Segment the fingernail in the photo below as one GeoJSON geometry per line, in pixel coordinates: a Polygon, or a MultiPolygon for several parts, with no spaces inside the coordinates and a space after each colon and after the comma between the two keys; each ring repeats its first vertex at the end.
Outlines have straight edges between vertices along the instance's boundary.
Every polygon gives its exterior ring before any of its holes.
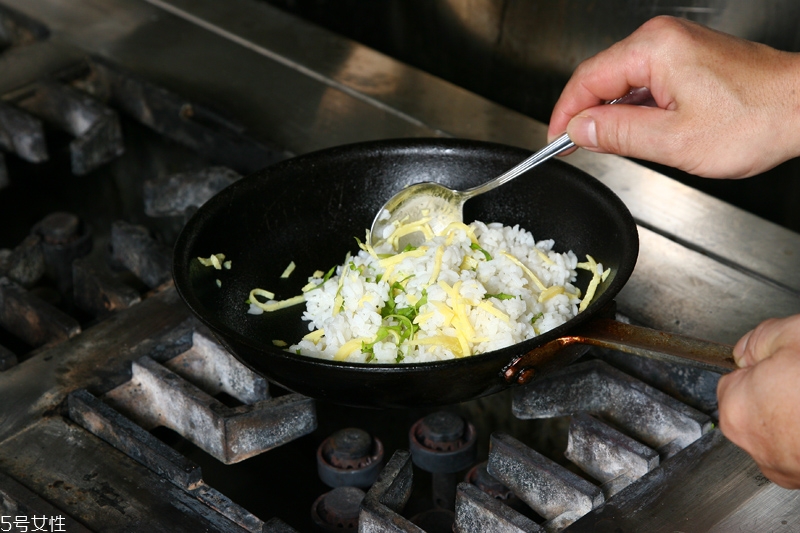
{"type": "Polygon", "coordinates": [[[739,367],[749,366],[749,361],[745,359],[746,352],[748,343],[753,331],[751,330],[741,337],[732,350],[734,359],[739,367]]]}
{"type": "Polygon", "coordinates": [[[578,146],[597,148],[598,144],[597,139],[596,124],[593,118],[582,115],[577,115],[568,123],[567,132],[570,138],[578,146]]]}

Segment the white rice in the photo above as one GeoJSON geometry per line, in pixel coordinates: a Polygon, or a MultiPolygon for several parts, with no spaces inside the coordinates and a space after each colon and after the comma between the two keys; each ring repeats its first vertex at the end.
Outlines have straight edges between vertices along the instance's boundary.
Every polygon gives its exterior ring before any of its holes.
{"type": "Polygon", "coordinates": [[[591,268],[595,277],[604,271],[593,261],[579,264],[573,252],[556,253],[553,240],[535,241],[531,233],[517,226],[511,227],[496,223],[475,222],[468,226],[459,223],[445,234],[433,237],[413,251],[397,253],[388,242],[373,249],[363,244],[357,255],[347,258],[329,279],[309,278],[314,288],[305,292],[306,308],[303,317],[308,323],[310,335],[288,349],[292,352],[332,360],[392,364],[446,360],[500,349],[549,331],[577,315],[581,301],[580,290],[574,286],[577,268],[591,268]],[[397,314],[406,314],[410,320],[389,316],[392,293],[397,314]]]}

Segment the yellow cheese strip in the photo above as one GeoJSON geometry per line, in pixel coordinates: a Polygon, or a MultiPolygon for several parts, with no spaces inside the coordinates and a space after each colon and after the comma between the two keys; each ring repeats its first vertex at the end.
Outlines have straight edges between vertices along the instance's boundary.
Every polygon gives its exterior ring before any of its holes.
{"type": "Polygon", "coordinates": [[[429,216],[409,224],[402,224],[397,227],[387,239],[396,249],[400,238],[404,236],[417,231],[421,231],[424,235],[426,241],[431,239],[435,236],[428,222],[432,219],[429,216]]]}
{"type": "Polygon", "coordinates": [[[306,340],[313,342],[314,344],[318,343],[320,339],[324,336],[324,329],[318,329],[309,333],[301,339],[306,340]]]}
{"type": "Polygon", "coordinates": [[[592,256],[587,254],[586,256],[587,260],[586,262],[577,263],[576,267],[579,268],[590,271],[594,274],[596,271],[597,263],[592,256]]]}
{"type": "Polygon", "coordinates": [[[435,283],[441,270],[442,261],[444,250],[444,246],[438,246],[435,253],[434,261],[434,265],[429,282],[428,280],[429,285],[435,283]]]}
{"type": "Polygon", "coordinates": [[[435,311],[431,311],[423,314],[419,314],[414,318],[413,323],[422,326],[435,315],[435,311]]]}
{"type": "Polygon", "coordinates": [[[595,273],[587,288],[586,294],[579,306],[579,312],[584,311],[588,306],[591,301],[600,282],[600,276],[595,273]]]}
{"type": "Polygon", "coordinates": [[[391,266],[394,266],[401,262],[407,258],[419,258],[426,254],[428,247],[419,247],[417,249],[396,254],[378,261],[378,265],[383,268],[387,268],[391,266]]]}
{"type": "Polygon", "coordinates": [[[259,304],[258,299],[257,301],[256,296],[261,296],[269,300],[273,299],[275,295],[271,292],[260,288],[256,288],[251,290],[249,294],[249,298],[250,302],[254,303],[257,305],[259,304]]]}
{"type": "Polygon", "coordinates": [[[220,270],[222,269],[222,265],[221,261],[225,260],[225,255],[220,253],[221,254],[212,254],[209,258],[197,257],[198,261],[204,266],[213,266],[215,269],[220,270]]]}
{"type": "Polygon", "coordinates": [[[470,238],[471,242],[477,244],[478,242],[473,229],[469,226],[461,222],[451,222],[442,230],[441,235],[448,235],[459,229],[463,230],[467,235],[470,238]]]}
{"type": "Polygon", "coordinates": [[[361,308],[365,303],[370,302],[373,300],[373,294],[371,293],[365,293],[359,300],[356,306],[357,308],[361,308]]]}
{"type": "Polygon", "coordinates": [[[429,248],[424,246],[422,246],[416,249],[407,252],[403,252],[383,259],[379,261],[378,266],[385,269],[382,275],[382,279],[388,282],[390,286],[397,280],[392,277],[395,267],[406,258],[419,258],[426,254],[429,248]]]}
{"type": "Polygon", "coordinates": [[[475,334],[474,330],[468,320],[466,307],[460,295],[459,291],[462,281],[456,282],[453,287],[448,286],[445,282],[439,280],[438,285],[451,297],[451,307],[454,317],[452,324],[456,331],[456,337],[461,345],[462,355],[469,355],[471,350],[468,344],[468,339],[472,338],[475,334]]]}
{"type": "Polygon", "coordinates": [[[289,307],[302,303],[305,301],[304,295],[300,295],[284,300],[265,304],[255,301],[251,299],[251,302],[266,312],[270,312],[289,307]]]}
{"type": "Polygon", "coordinates": [[[444,316],[444,320],[443,327],[447,327],[451,325],[452,321],[455,316],[455,314],[451,308],[444,303],[438,301],[429,302],[444,316]]]}
{"type": "Polygon", "coordinates": [[[538,302],[542,303],[550,299],[558,294],[562,294],[566,292],[563,286],[554,285],[546,289],[540,293],[538,298],[538,302]]]}
{"type": "Polygon", "coordinates": [[[465,255],[463,260],[459,268],[462,270],[468,270],[473,271],[477,269],[478,265],[478,261],[469,255],[465,255]]]}
{"type": "Polygon", "coordinates": [[[280,278],[285,279],[289,277],[294,270],[295,268],[295,264],[292,260],[281,275],[280,278]]]}
{"type": "Polygon", "coordinates": [[[348,341],[339,348],[335,354],[333,359],[336,361],[342,361],[346,359],[356,350],[360,350],[362,343],[371,341],[367,338],[356,338],[348,341]]]}
{"type": "MultiPolygon", "coordinates": [[[[583,311],[587,308],[591,301],[601,280],[601,276],[597,271],[597,263],[593,257],[587,254],[586,257],[588,262],[579,263],[575,266],[582,269],[589,270],[592,274],[592,278],[589,284],[585,295],[579,306],[579,312],[583,311]]],[[[611,273],[609,269],[601,275],[607,277],[607,272],[611,273]]]]}
{"type": "Polygon", "coordinates": [[[555,262],[546,254],[541,250],[538,248],[534,248],[534,249],[542,260],[544,262],[547,264],[551,265],[555,265],[555,262]]]}
{"type": "Polygon", "coordinates": [[[358,241],[359,248],[367,252],[371,256],[376,259],[378,259],[377,254],[374,249],[370,244],[370,230],[367,228],[366,233],[365,242],[358,241]]]}
{"type": "MultiPolygon", "coordinates": [[[[456,330],[457,338],[459,342],[461,349],[461,356],[467,356],[472,354],[471,349],[467,340],[465,336],[461,330],[456,330]]],[[[458,354],[454,352],[454,356],[455,354],[458,358],[458,354]]]]}
{"type": "Polygon", "coordinates": [[[545,286],[532,271],[517,259],[517,258],[506,252],[500,252],[515,264],[520,267],[523,271],[534,283],[541,292],[547,288],[545,286]]]}
{"type": "Polygon", "coordinates": [[[318,286],[318,285],[312,282],[310,282],[301,288],[301,292],[307,292],[312,289],[313,289],[318,286]]]}
{"type": "Polygon", "coordinates": [[[451,336],[445,335],[437,335],[429,337],[421,338],[416,338],[408,341],[409,344],[418,346],[431,345],[438,345],[443,346],[451,351],[457,357],[463,357],[464,353],[462,351],[462,345],[459,340],[451,336]]]}
{"type": "Polygon", "coordinates": [[[334,315],[339,313],[343,310],[344,300],[342,296],[337,294],[334,298],[333,309],[333,311],[332,311],[334,315]]]}
{"type": "MultiPolygon", "coordinates": [[[[510,322],[510,317],[505,313],[496,308],[491,302],[484,300],[477,306],[500,319],[508,323],[510,322]]],[[[476,342],[476,340],[474,339],[471,341],[476,342]]]]}

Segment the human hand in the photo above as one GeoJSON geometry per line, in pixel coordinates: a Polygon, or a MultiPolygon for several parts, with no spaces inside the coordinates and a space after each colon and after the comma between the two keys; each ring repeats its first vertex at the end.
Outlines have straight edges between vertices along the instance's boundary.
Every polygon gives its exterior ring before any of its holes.
{"type": "Polygon", "coordinates": [[[767,320],[742,337],[734,348],[734,357],[741,368],[720,378],[717,389],[720,428],[727,438],[750,454],[766,477],[783,487],[795,489],[800,487],[800,421],[797,416],[800,398],[800,314],[786,318],[767,320]]]}
{"type": "Polygon", "coordinates": [[[565,131],[577,145],[596,152],[613,153],[668,165],[699,176],[723,178],[751,176],[765,171],[800,154],[800,56],[730,36],[682,19],[663,16],[649,20],[630,36],[579,65],[554,108],[547,137],[550,141],[565,131]],[[655,108],[622,105],[606,106],[598,105],[624,95],[631,87],[648,87],[659,107],[655,108]]]}

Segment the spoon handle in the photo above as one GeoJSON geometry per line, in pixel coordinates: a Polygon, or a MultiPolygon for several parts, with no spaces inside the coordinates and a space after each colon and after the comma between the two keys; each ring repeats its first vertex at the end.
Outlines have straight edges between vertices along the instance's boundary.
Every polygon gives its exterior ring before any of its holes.
{"type": "Polygon", "coordinates": [[[570,148],[576,146],[565,132],[564,134],[520,163],[499,176],[479,186],[464,191],[464,196],[471,197],[486,192],[504,184],[529,170],[533,167],[570,148]]]}
{"type": "MultiPolygon", "coordinates": [[[[462,191],[464,200],[491,190],[515,178],[541,163],[562,152],[575,146],[568,135],[565,133],[520,163],[499,176],[481,185],[462,191]]],[[[655,102],[647,87],[633,88],[624,96],[608,102],[606,104],[627,104],[631,105],[656,106],[655,102]]]]}

